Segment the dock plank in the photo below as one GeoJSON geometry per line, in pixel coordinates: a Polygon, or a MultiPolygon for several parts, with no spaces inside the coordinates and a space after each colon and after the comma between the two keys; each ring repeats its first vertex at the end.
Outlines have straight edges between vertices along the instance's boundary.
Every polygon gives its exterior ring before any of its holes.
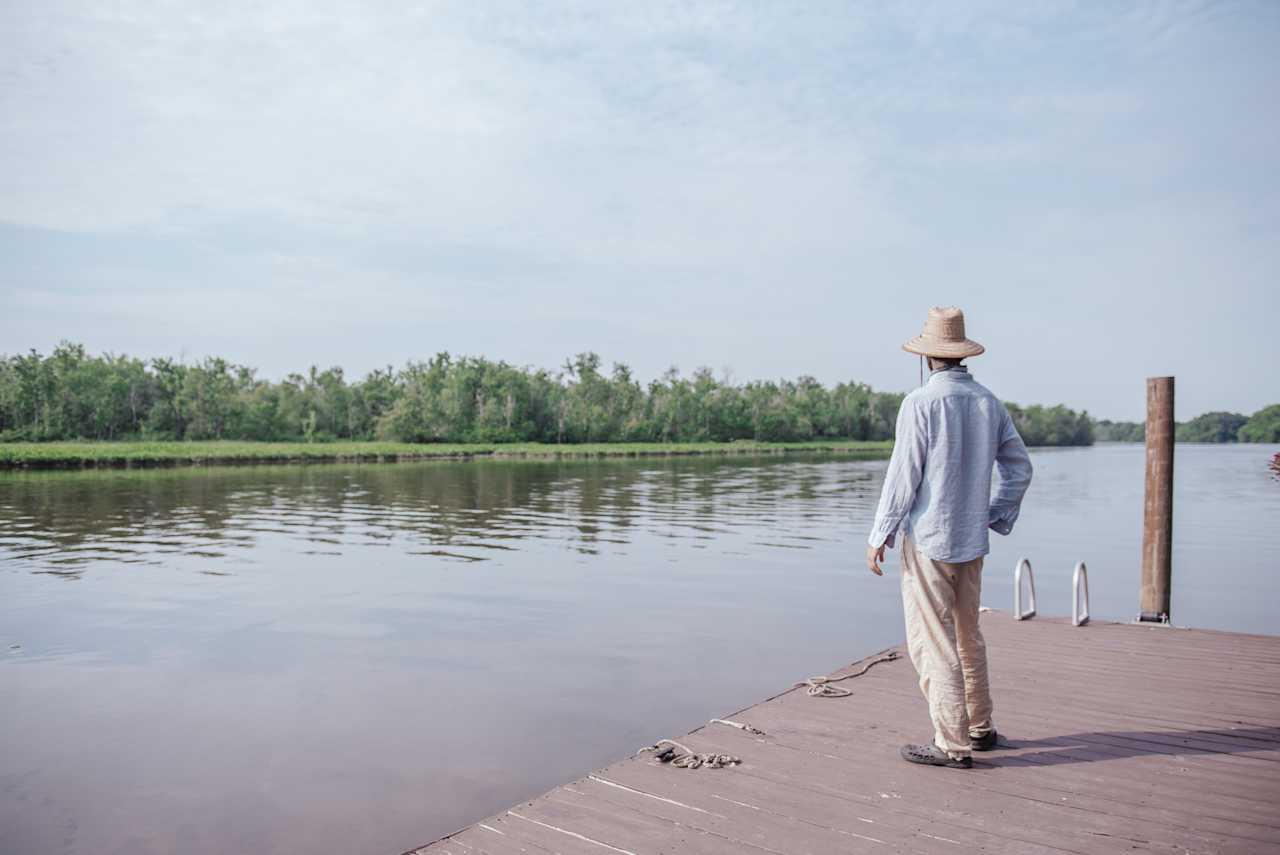
{"type": "MultiPolygon", "coordinates": [[[[980,795],[989,806],[1016,805],[1009,799],[1023,798],[1045,804],[1060,804],[1073,810],[1090,810],[1135,822],[1178,823],[1189,813],[1200,814],[1204,831],[1233,836],[1245,834],[1244,826],[1251,822],[1261,827],[1254,833],[1267,840],[1279,834],[1265,809],[1253,810],[1254,802],[1238,801],[1251,807],[1247,814],[1232,816],[1229,821],[1221,821],[1204,808],[1215,803],[1191,787],[1177,790],[1163,786],[1160,793],[1146,802],[1134,801],[1134,795],[1155,791],[1165,776],[1149,775],[1113,784],[1105,777],[1077,771],[1090,763],[1073,764],[1074,776],[1055,775],[1053,781],[1046,781],[1042,767],[1005,763],[997,767],[978,760],[983,774],[965,782],[962,791],[944,779],[939,782],[958,796],[980,795]],[[1176,810],[1165,807],[1169,802],[1180,805],[1176,810]]],[[[824,758],[844,767],[856,765],[856,775],[893,790],[904,790],[919,771],[897,761],[895,757],[864,758],[831,741],[781,737],[756,749],[757,756],[776,748],[786,749],[808,757],[810,774],[824,758]]],[[[757,766],[785,769],[791,765],[788,755],[778,759],[763,756],[757,766]]],[[[823,773],[832,781],[844,781],[844,774],[823,773]]],[[[1217,802],[1218,811],[1230,810],[1217,802]]]]}
{"type": "MultiPolygon", "coordinates": [[[[895,852],[962,855],[968,852],[1100,855],[1137,852],[1245,855],[1280,852],[1280,637],[1096,622],[1077,628],[1062,620],[1013,621],[1005,612],[983,613],[1003,750],[977,755],[974,771],[912,767],[896,757],[901,742],[926,740],[932,729],[906,653],[842,684],[855,692],[847,699],[815,699],[793,689],[725,717],[765,730],[764,737],[710,723],[678,738],[693,750],[739,754],[744,764],[726,769],[679,770],[642,755],[626,759],[413,852],[423,855],[578,855],[702,853],[706,855],[895,852]]],[[[853,673],[873,656],[835,673],[853,673]]]]}

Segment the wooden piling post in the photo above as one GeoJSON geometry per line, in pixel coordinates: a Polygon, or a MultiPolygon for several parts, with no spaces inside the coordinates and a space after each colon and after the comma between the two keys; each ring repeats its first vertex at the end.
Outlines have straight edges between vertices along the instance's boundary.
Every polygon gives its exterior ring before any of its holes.
{"type": "Polygon", "coordinates": [[[1174,377],[1156,377],[1147,379],[1146,463],[1143,538],[1139,621],[1166,623],[1170,620],[1174,446],[1174,377]]]}

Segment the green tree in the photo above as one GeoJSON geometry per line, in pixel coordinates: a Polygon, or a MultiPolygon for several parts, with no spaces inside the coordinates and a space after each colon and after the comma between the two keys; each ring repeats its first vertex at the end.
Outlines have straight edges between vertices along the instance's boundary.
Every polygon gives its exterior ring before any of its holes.
{"type": "Polygon", "coordinates": [[[1047,407],[1033,405],[1024,408],[1007,402],[1007,408],[1016,428],[1028,446],[1057,446],[1090,445],[1094,442],[1093,423],[1087,413],[1077,413],[1062,405],[1047,407]]]}
{"type": "Polygon", "coordinates": [[[374,437],[378,422],[392,407],[402,394],[402,387],[396,373],[389,365],[386,369],[375,369],[360,382],[353,386],[353,426],[351,434],[352,438],[366,439],[374,437]]]}
{"type": "Polygon", "coordinates": [[[1238,438],[1240,442],[1257,443],[1275,443],[1280,442],[1280,404],[1273,404],[1254,413],[1238,431],[1238,438]]]}
{"type": "Polygon", "coordinates": [[[237,420],[241,414],[243,402],[237,393],[237,384],[232,365],[220,358],[210,357],[187,369],[179,395],[180,407],[188,416],[183,438],[192,439],[220,439],[236,435],[237,420]]]}
{"type": "Polygon", "coordinates": [[[1196,417],[1190,421],[1176,425],[1175,440],[1181,442],[1224,443],[1237,441],[1238,432],[1248,420],[1246,416],[1237,413],[1223,412],[1210,412],[1196,417]]]}
{"type": "Polygon", "coordinates": [[[154,379],[155,398],[145,424],[145,431],[156,438],[180,440],[185,438],[187,420],[182,392],[186,377],[187,367],[170,359],[156,359],[151,364],[154,379]]]}
{"type": "Polygon", "coordinates": [[[446,399],[446,388],[453,365],[452,357],[445,351],[426,362],[409,363],[401,373],[403,394],[378,422],[378,434],[383,437],[413,442],[445,442],[456,436],[457,425],[449,423],[459,415],[456,406],[451,407],[446,399]]]}

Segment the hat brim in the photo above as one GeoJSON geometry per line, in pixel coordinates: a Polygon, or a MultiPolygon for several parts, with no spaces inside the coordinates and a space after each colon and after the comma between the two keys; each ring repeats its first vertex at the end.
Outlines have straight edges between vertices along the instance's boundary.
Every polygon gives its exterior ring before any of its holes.
{"type": "Polygon", "coordinates": [[[977,342],[967,339],[960,341],[944,341],[921,335],[913,338],[902,345],[903,350],[919,355],[953,359],[965,358],[979,355],[985,352],[985,347],[977,342]]]}

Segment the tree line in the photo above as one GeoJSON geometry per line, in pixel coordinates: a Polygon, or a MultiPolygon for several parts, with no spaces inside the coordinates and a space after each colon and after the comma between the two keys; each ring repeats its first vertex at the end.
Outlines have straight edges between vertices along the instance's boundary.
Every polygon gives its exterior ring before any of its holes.
{"type": "MultiPolygon", "coordinates": [[[[46,357],[36,352],[0,357],[0,441],[103,439],[313,441],[387,439],[410,442],[578,442],[805,441],[824,439],[891,440],[902,395],[847,381],[828,388],[813,378],[735,383],[702,367],[686,377],[674,369],[643,385],[625,364],[615,363],[606,371],[598,354],[580,353],[555,372],[445,353],[395,369],[387,367],[350,381],[341,368],[316,369],[275,381],[259,378],[255,369],[212,356],[189,364],[171,359],[144,360],[123,355],[91,355],[81,344],[63,343],[46,357]]],[[[1064,407],[1008,406],[1018,428],[1029,445],[1088,445],[1094,441],[1094,426],[1088,415],[1064,407]]]]}
{"type": "MultiPolygon", "coordinates": [[[[1280,443],[1280,403],[1262,408],[1250,416],[1238,413],[1218,411],[1203,414],[1192,419],[1175,425],[1175,442],[1225,443],[1280,443]]],[[[1145,424],[1140,422],[1123,422],[1101,421],[1095,424],[1095,437],[1101,441],[1140,442],[1145,441],[1145,424]]]]}

